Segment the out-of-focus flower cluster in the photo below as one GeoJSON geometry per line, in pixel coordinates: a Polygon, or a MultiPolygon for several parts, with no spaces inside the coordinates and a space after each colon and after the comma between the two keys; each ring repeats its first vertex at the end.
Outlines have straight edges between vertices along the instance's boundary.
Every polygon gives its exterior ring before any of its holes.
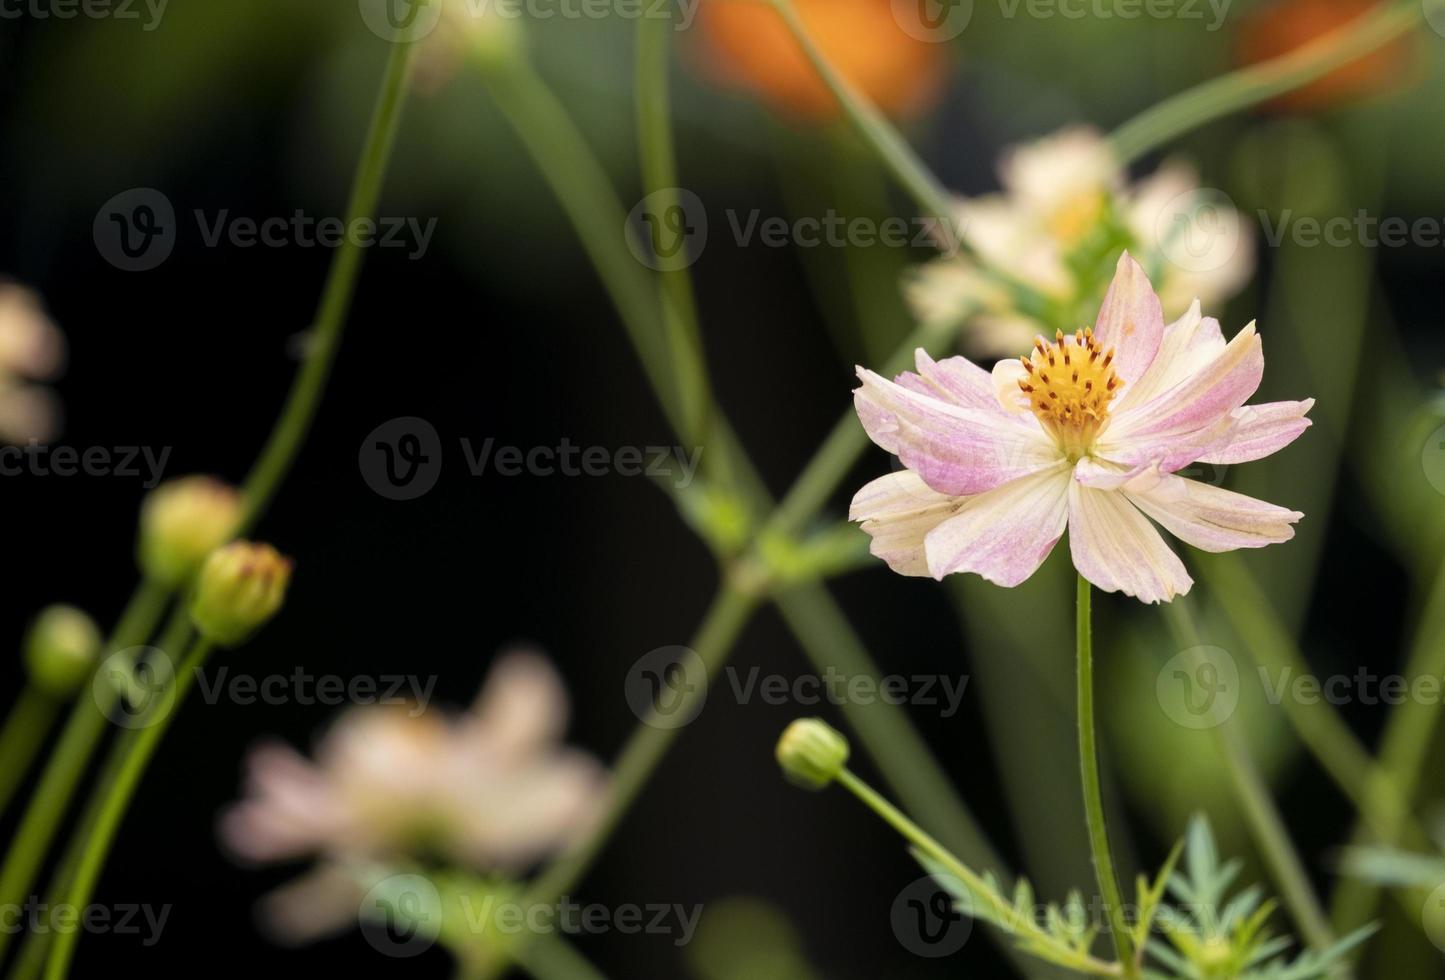
{"type": "Polygon", "coordinates": [[[965,252],[932,261],[911,273],[904,290],[917,317],[924,322],[953,322],[966,317],[965,347],[979,355],[1015,354],[1030,347],[1034,337],[1089,321],[1120,252],[1127,250],[1136,256],[1155,282],[1167,318],[1178,318],[1196,298],[1209,307],[1228,299],[1246,283],[1253,269],[1253,244],[1232,206],[1201,191],[1197,174],[1188,164],[1172,161],[1147,178],[1133,185],[1102,134],[1083,127],[1067,129],[1004,153],[999,170],[1003,192],[959,201],[956,215],[965,252]],[[999,279],[1025,287],[1044,307],[1027,310],[999,279]]]}
{"type": "Polygon", "coordinates": [[[59,425],[59,404],[52,391],[40,383],[55,379],[64,367],[67,352],[64,336],[47,315],[38,297],[32,290],[11,282],[0,281],[0,441],[12,443],[47,442],[55,436],[59,425]]]}
{"type": "Polygon", "coordinates": [[[246,766],[246,796],[222,816],[221,836],[238,857],[258,863],[320,857],[318,869],[270,896],[263,917],[278,939],[299,943],[354,923],[363,886],[350,869],[403,862],[438,863],[495,875],[515,875],[585,833],[599,817],[607,797],[608,775],[591,755],[559,744],[569,712],[566,691],[550,663],[538,654],[515,652],[499,659],[473,707],[455,716],[394,706],[360,706],[343,715],[319,742],[313,762],[284,745],[266,744],[252,751],[246,766]]]}

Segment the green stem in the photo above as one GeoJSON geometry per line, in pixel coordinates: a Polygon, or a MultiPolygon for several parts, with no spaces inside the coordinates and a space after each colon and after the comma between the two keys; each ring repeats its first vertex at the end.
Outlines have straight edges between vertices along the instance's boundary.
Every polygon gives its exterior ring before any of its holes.
{"type": "MultiPolygon", "coordinates": [[[[94,748],[107,729],[106,704],[97,704],[103,692],[111,692],[111,687],[93,688],[94,696],[85,691],[77,698],[18,826],[0,871],[0,908],[17,907],[23,903],[64,814],[65,808],[94,748]]],[[[104,650],[107,655],[128,649],[142,643],[151,635],[171,595],[168,589],[156,583],[144,580],[131,598],[104,650]]],[[[6,930],[0,930],[0,957],[14,934],[6,930]]]]}
{"type": "Polygon", "coordinates": [[[33,762],[37,751],[54,722],[59,706],[58,700],[28,682],[14,704],[0,732],[0,813],[4,812],[21,780],[33,762]]]}
{"type": "MultiPolygon", "coordinates": [[[[1419,788],[1424,766],[1435,740],[1440,707],[1423,699],[1406,698],[1389,716],[1381,741],[1380,772],[1367,792],[1379,794],[1388,790],[1399,794],[1400,802],[1408,809],[1419,788]]],[[[1445,676],[1445,562],[1437,571],[1414,635],[1404,674],[1409,678],[1445,676]]],[[[1333,920],[1340,929],[1352,928],[1372,917],[1379,889],[1377,884],[1360,879],[1346,878],[1340,884],[1333,903],[1333,920]]],[[[1388,847],[1399,845],[1405,825],[1397,821],[1386,826],[1384,834],[1376,834],[1381,845],[1388,847]]],[[[1359,844],[1366,841],[1365,828],[1356,828],[1354,843],[1359,844]]]]}
{"type": "Polygon", "coordinates": [[[1118,959],[1128,977],[1138,976],[1138,969],[1108,836],[1102,794],[1095,729],[1092,638],[1091,584],[1080,574],[1077,581],[1077,607],[1076,630],[1078,744],[1082,778],[1084,806],[1093,862],[1102,897],[1108,906],[1112,937],[1118,959]]]}
{"type": "Polygon", "coordinates": [[[1213,120],[1247,108],[1300,87],[1380,47],[1414,28],[1421,18],[1420,0],[1400,0],[1392,4],[1381,4],[1356,19],[1281,56],[1201,83],[1153,106],[1119,127],[1111,137],[1117,156],[1127,164],[1176,137],[1213,120]]]}
{"type": "MultiPolygon", "coordinates": [[[[128,744],[129,750],[113,781],[105,790],[105,797],[84,845],[71,885],[62,893],[61,906],[82,909],[87,906],[129,803],[139,785],[149,763],[170,725],[177,715],[196,673],[212,649],[211,641],[201,638],[196,640],[176,672],[174,683],[174,700],[158,719],[150,720],[128,744]]],[[[64,980],[80,934],[80,930],[62,930],[57,932],[44,975],[47,980],[64,980]]]]}
{"type": "MultiPolygon", "coordinates": [[[[549,902],[573,888],[593,862],[603,845],[683,728],[667,727],[670,716],[686,717],[698,699],[706,696],[706,684],[686,689],[667,717],[659,714],[642,722],[629,738],[614,767],[608,810],[587,836],[563,854],[530,884],[522,903],[525,907],[549,902]]],[[[710,680],[720,670],[757,605],[758,597],[727,582],[715,598],[690,645],[703,664],[710,680]]]]}
{"type": "MultiPolygon", "coordinates": [[[[1310,883],[1308,875],[1264,780],[1248,753],[1248,749],[1234,724],[1228,719],[1213,728],[1217,746],[1253,837],[1280,890],[1280,896],[1309,946],[1319,950],[1328,949],[1335,941],[1328,919],[1310,883]]],[[[1168,620],[1176,642],[1185,649],[1197,648],[1201,642],[1199,631],[1190,611],[1187,598],[1180,596],[1167,606],[1168,620]]]]}
{"type": "MultiPolygon", "coordinates": [[[[635,96],[638,125],[639,155],[644,194],[654,203],[653,211],[662,215],[680,211],[668,84],[669,40],[674,32],[671,18],[643,17],[638,21],[635,96]]],[[[660,270],[659,278],[663,299],[663,322],[671,370],[678,395],[682,439],[699,446],[705,436],[712,397],[709,379],[705,368],[697,308],[690,276],[685,267],[660,270]]]]}
{"type": "MultiPolygon", "coordinates": [[[[1426,837],[1410,813],[1410,806],[1388,772],[1379,766],[1332,705],[1323,699],[1314,705],[1288,696],[1280,702],[1286,717],[1307,749],[1361,814],[1374,833],[1384,836],[1401,826],[1412,843],[1423,847],[1426,837]]],[[[1262,669],[1281,677],[1310,675],[1310,667],[1274,609],[1270,606],[1245,563],[1230,553],[1201,560],[1195,566],[1239,637],[1248,656],[1262,669]]]]}
{"type": "Polygon", "coordinates": [[[535,980],[605,980],[605,976],[571,945],[559,937],[544,935],[518,949],[515,954],[518,965],[535,980]]]}
{"type": "MultiPolygon", "coordinates": [[[[349,236],[334,252],[320,300],[303,365],[293,385],[281,414],[244,485],[246,515],[237,533],[240,537],[256,523],[292,465],[309,430],[330,375],[352,301],[364,253],[359,243],[349,236]]],[[[401,118],[407,79],[416,44],[399,42],[392,45],[355,174],[347,208],[348,227],[374,215],[401,118]]]]}
{"type": "MultiPolygon", "coordinates": [[[[987,904],[988,908],[979,915],[1007,925],[1008,931],[1038,940],[1044,945],[1050,944],[1047,935],[1038,928],[1030,910],[1016,909],[999,895],[996,890],[886,799],[848,769],[843,767],[836,779],[839,783],[867,806],[920,852],[930,858],[965,885],[973,900],[987,904]]],[[[1117,965],[1100,961],[1085,953],[1079,955],[1078,961],[1068,964],[1073,968],[1092,975],[1118,976],[1121,968],[1117,965]]]]}
{"type": "Polygon", "coordinates": [[[815,42],[791,0],[767,0],[776,8],[819,76],[837,100],[850,121],[924,213],[935,219],[941,232],[938,244],[949,254],[956,250],[959,238],[954,216],[955,209],[946,190],[879,110],[831,65],[815,42]]]}
{"type": "MultiPolygon", "coordinates": [[[[133,745],[142,730],[129,729],[120,733],[112,745],[79,818],[72,831],[46,889],[41,896],[52,905],[56,896],[71,889],[86,844],[93,834],[103,805],[124,764],[134,750],[133,745]]],[[[54,936],[54,930],[28,934],[7,980],[31,980],[41,974],[54,936]]],[[[188,602],[184,598],[174,606],[168,623],[154,646],[164,655],[178,661],[189,640],[191,625],[188,602]]]]}

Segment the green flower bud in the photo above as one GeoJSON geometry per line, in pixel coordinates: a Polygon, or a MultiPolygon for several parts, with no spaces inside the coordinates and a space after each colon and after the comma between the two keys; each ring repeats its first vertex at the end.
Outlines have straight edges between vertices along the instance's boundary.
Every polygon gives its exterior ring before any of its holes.
{"type": "Polygon", "coordinates": [[[818,718],[798,719],[789,725],[777,743],[776,756],[786,778],[795,785],[812,790],[821,790],[834,780],[843,769],[849,756],[849,745],[845,736],[818,718]]]}
{"type": "Polygon", "coordinates": [[[96,665],[102,642],[100,633],[94,622],[84,611],[71,606],[57,604],[45,608],[33,621],[25,640],[25,659],[28,672],[36,685],[55,697],[68,697],[84,682],[96,665]]]}
{"type": "Polygon", "coordinates": [[[269,545],[235,540],[213,552],[201,568],[191,606],[191,618],[202,635],[223,646],[235,646],[242,642],[274,615],[283,603],[293,564],[269,545]]]}
{"type": "Polygon", "coordinates": [[[138,562],[146,577],[176,589],[191,578],[210,554],[227,541],[236,530],[243,515],[243,503],[239,492],[221,481],[205,476],[191,476],[164,483],[147,496],[142,506],[138,544],[138,562]]]}

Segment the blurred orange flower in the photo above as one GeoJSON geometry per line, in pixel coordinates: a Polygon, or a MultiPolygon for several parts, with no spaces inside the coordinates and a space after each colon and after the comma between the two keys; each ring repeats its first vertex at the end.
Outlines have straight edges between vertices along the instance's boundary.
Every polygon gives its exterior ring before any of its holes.
{"type": "MultiPolygon", "coordinates": [[[[938,98],[944,77],[946,46],[921,39],[906,32],[894,16],[891,0],[792,0],[813,39],[835,68],[890,115],[911,115],[925,110],[938,98]]],[[[704,0],[698,12],[707,70],[724,81],[753,91],[784,111],[811,120],[830,119],[839,112],[836,102],[791,34],[781,15],[766,3],[755,0],[704,0]]]]}
{"type": "MultiPolygon", "coordinates": [[[[1382,5],[1385,0],[1280,0],[1253,12],[1241,28],[1237,41],[1239,60],[1245,64],[1252,64],[1286,54],[1382,5]]],[[[1403,86],[1414,76],[1417,51],[1413,36],[1407,35],[1335,70],[1307,85],[1270,101],[1268,105],[1277,109],[1310,110],[1323,108],[1403,86]]]]}

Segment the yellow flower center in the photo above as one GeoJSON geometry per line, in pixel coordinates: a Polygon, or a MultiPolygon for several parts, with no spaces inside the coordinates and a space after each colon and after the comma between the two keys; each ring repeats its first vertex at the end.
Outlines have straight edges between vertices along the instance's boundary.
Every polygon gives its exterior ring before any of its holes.
{"type": "Polygon", "coordinates": [[[1106,196],[1103,191],[1095,189],[1077,194],[1067,199],[1049,213],[1046,223],[1049,233],[1066,247],[1074,245],[1097,224],[1105,208],[1106,196]]]}
{"type": "Polygon", "coordinates": [[[1115,355],[1112,348],[1106,352],[1095,339],[1091,328],[1084,328],[1069,336],[1057,331],[1053,344],[1047,344],[1042,337],[1036,339],[1034,350],[1019,359],[1028,375],[1017,383],[1028,397],[1031,409],[1069,457],[1075,460],[1087,453],[1108,415],[1108,405],[1123,384],[1111,366],[1115,355]]]}

